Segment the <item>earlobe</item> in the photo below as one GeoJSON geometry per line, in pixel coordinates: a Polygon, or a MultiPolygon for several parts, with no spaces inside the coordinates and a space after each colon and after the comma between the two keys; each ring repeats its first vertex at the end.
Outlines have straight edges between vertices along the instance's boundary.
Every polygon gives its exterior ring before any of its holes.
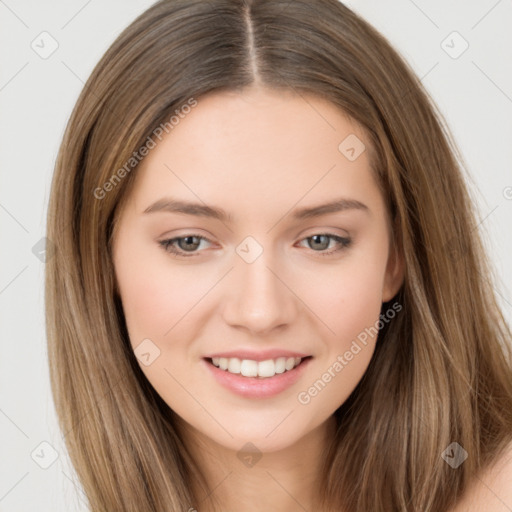
{"type": "Polygon", "coordinates": [[[393,298],[398,292],[403,283],[405,272],[405,265],[402,252],[393,243],[389,256],[384,281],[382,297],[382,302],[387,302],[393,298]]]}

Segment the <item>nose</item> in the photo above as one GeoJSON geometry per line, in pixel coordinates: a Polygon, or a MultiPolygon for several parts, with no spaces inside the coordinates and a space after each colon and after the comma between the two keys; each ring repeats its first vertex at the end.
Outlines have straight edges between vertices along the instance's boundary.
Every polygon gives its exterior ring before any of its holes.
{"type": "Polygon", "coordinates": [[[227,296],[223,313],[225,322],[231,326],[240,329],[244,329],[253,335],[263,336],[271,333],[279,328],[284,329],[294,321],[298,310],[297,299],[293,292],[293,285],[282,270],[275,269],[276,265],[271,262],[265,250],[254,262],[248,263],[240,259],[235,266],[226,285],[228,287],[227,296]]]}

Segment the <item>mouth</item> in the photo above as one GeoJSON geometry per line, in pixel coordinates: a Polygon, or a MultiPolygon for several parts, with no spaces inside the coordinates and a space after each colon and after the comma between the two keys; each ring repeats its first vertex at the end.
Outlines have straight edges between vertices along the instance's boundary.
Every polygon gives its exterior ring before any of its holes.
{"type": "Polygon", "coordinates": [[[307,356],[305,357],[278,357],[274,359],[261,360],[218,357],[205,357],[202,362],[214,380],[224,388],[235,394],[247,399],[267,399],[278,396],[285,391],[292,389],[304,373],[313,357],[307,356]]]}
{"type": "Polygon", "coordinates": [[[275,378],[277,376],[293,372],[312,358],[312,356],[304,357],[280,357],[259,361],[248,359],[218,357],[208,358],[204,358],[209,364],[224,372],[254,380],[262,380],[275,378]]]}

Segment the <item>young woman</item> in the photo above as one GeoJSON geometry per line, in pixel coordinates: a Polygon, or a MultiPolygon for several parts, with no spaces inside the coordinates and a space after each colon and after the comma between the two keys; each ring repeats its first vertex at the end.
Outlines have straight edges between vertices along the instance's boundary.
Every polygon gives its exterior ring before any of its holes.
{"type": "Polygon", "coordinates": [[[47,263],[47,327],[53,395],[69,452],[92,511],[345,511],[350,512],[512,510],[512,380],[511,335],[496,302],[458,154],[442,118],[407,64],[371,26],[338,1],[161,0],[145,12],[120,35],[93,71],[72,114],[57,160],[48,214],[48,236],[57,246],[57,255],[47,263]]]}

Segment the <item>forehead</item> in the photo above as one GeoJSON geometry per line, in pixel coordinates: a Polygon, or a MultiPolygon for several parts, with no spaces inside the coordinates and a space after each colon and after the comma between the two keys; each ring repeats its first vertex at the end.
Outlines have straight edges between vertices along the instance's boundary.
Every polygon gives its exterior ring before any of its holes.
{"type": "Polygon", "coordinates": [[[364,131],[337,106],[317,95],[255,88],[239,92],[229,91],[215,92],[199,98],[195,107],[180,115],[178,123],[161,140],[155,139],[156,145],[143,160],[137,170],[133,198],[137,211],[142,211],[155,201],[168,195],[192,201],[219,205],[229,212],[243,208],[243,214],[262,215],[266,211],[273,214],[284,211],[297,203],[315,204],[322,200],[345,196],[364,202],[379,202],[380,194],[369,161],[369,141],[364,131]]]}

